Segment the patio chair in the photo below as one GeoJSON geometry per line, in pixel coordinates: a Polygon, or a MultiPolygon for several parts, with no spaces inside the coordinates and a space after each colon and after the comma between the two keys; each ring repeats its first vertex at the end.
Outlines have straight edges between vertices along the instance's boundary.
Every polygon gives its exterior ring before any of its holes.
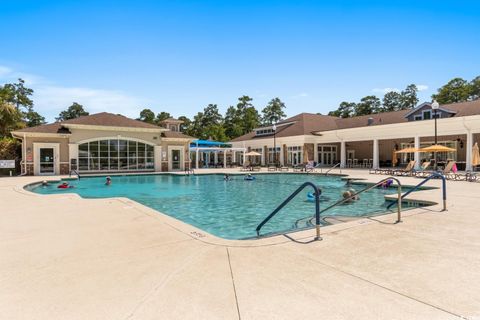
{"type": "Polygon", "coordinates": [[[298,164],[298,165],[293,166],[293,171],[296,172],[300,172],[304,171],[305,167],[306,166],[302,164],[298,164]]]}
{"type": "Polygon", "coordinates": [[[352,159],[347,159],[347,167],[350,168],[352,167],[352,159]]]}
{"type": "Polygon", "coordinates": [[[358,167],[358,159],[353,159],[352,167],[358,167]]]}
{"type": "Polygon", "coordinates": [[[408,164],[405,169],[401,169],[393,170],[392,173],[394,175],[400,175],[405,176],[410,175],[410,176],[414,173],[414,169],[416,161],[415,160],[411,160],[408,164]]]}
{"type": "Polygon", "coordinates": [[[428,167],[430,167],[431,163],[430,161],[426,161],[424,162],[423,162],[419,170],[414,170],[414,175],[417,177],[425,177],[432,173],[428,169],[427,171],[428,167]]]}
{"type": "Polygon", "coordinates": [[[255,166],[252,166],[251,170],[254,171],[261,171],[261,166],[257,165],[253,165],[255,166]]]}

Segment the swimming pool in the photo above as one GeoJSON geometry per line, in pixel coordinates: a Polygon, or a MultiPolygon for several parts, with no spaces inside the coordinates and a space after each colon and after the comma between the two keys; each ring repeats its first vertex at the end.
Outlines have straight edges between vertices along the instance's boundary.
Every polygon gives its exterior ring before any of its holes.
{"type": "MultiPolygon", "coordinates": [[[[341,177],[299,174],[257,174],[255,181],[245,181],[243,175],[231,176],[231,181],[224,181],[222,174],[184,176],[164,174],[165,175],[142,175],[112,176],[112,185],[105,186],[105,177],[84,177],[80,180],[69,181],[75,188],[67,189],[57,189],[57,183],[44,187],[38,184],[25,187],[29,190],[41,194],[77,193],[84,198],[126,197],[215,235],[227,239],[243,239],[256,236],[255,227],[287,197],[306,181],[313,182],[321,188],[322,192],[320,207],[324,208],[340,199],[343,191],[348,190],[341,177]]],[[[262,234],[290,231],[307,227],[307,224],[294,226],[296,221],[314,215],[314,203],[307,201],[307,192],[312,190],[305,189],[262,228],[262,234]]],[[[338,206],[327,212],[329,217],[337,215],[356,217],[372,216],[386,212],[385,194],[396,193],[396,188],[384,189],[375,189],[361,195],[361,199],[353,204],[338,206]]],[[[353,185],[353,189],[360,190],[365,185],[353,185]]]]}

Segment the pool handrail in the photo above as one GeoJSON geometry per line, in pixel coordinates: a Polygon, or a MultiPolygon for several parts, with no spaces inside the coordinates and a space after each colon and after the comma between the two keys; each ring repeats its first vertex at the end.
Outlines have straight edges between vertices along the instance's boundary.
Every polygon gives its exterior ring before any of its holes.
{"type": "MultiPolygon", "coordinates": [[[[442,180],[442,193],[443,207],[442,211],[446,211],[446,203],[447,199],[446,190],[446,178],[442,173],[438,172],[433,172],[432,174],[427,177],[414,187],[413,188],[409,190],[401,196],[401,199],[403,199],[411,193],[419,188],[431,179],[434,178],[441,178],[442,180]]],[[[394,204],[395,206],[395,202],[391,202],[387,207],[387,209],[390,209],[394,204]]]]}
{"type": "MultiPolygon", "coordinates": [[[[340,166],[341,164],[341,162],[339,162],[330,168],[325,172],[325,176],[327,176],[329,172],[335,168],[340,166]]],[[[341,166],[340,168],[340,175],[341,173],[341,166]]]]}
{"type": "Polygon", "coordinates": [[[320,195],[321,191],[314,183],[310,182],[305,182],[299,187],[286,199],[271,213],[256,227],[257,236],[260,236],[260,231],[263,226],[274,216],[286,205],[302,191],[306,187],[310,186],[314,189],[315,203],[315,214],[316,224],[315,222],[316,230],[316,236],[313,240],[321,240],[320,231],[320,195]]]}
{"type": "Polygon", "coordinates": [[[339,205],[351,200],[355,198],[360,194],[368,191],[381,185],[387,181],[390,180],[395,180],[397,184],[397,192],[398,196],[397,203],[397,219],[396,223],[402,222],[401,221],[401,214],[402,200],[401,196],[402,190],[401,192],[402,187],[401,182],[396,178],[392,176],[385,178],[376,183],[365,188],[351,195],[350,197],[344,198],[327,207],[319,212],[321,216],[321,214],[339,205]]]}
{"type": "Polygon", "coordinates": [[[77,177],[79,181],[81,177],[80,176],[79,172],[77,170],[73,169],[70,171],[70,172],[69,176],[71,177],[72,175],[72,171],[77,177]]]}

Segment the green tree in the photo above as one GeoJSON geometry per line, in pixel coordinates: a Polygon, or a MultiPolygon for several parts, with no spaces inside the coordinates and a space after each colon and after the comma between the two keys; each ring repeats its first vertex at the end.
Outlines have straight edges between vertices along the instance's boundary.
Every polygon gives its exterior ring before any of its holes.
{"type": "Polygon", "coordinates": [[[225,129],[223,126],[223,119],[220,113],[216,104],[210,104],[204,108],[203,112],[199,112],[194,118],[191,128],[192,128],[191,135],[192,135],[200,139],[210,139],[218,141],[224,141],[229,140],[225,133],[225,129]]]}
{"type": "Polygon", "coordinates": [[[480,99],[480,76],[475,77],[470,83],[470,95],[469,100],[475,100],[480,99]]]}
{"type": "Polygon", "coordinates": [[[231,139],[235,138],[242,135],[243,130],[242,127],[242,119],[240,114],[237,109],[233,106],[230,106],[227,110],[224,119],[224,126],[226,135],[231,139]]]}
{"type": "Polygon", "coordinates": [[[73,102],[71,106],[68,107],[68,109],[63,111],[59,113],[59,115],[56,119],[57,122],[65,121],[66,120],[73,119],[77,118],[81,116],[85,116],[89,115],[89,112],[85,111],[83,106],[77,102],[73,102]]]}
{"type": "Polygon", "coordinates": [[[401,109],[402,101],[402,96],[399,92],[393,91],[389,91],[391,92],[388,92],[384,95],[382,103],[383,107],[383,112],[389,112],[396,111],[401,109]]]}
{"type": "Polygon", "coordinates": [[[406,89],[401,92],[401,101],[400,110],[412,109],[416,106],[419,100],[418,101],[417,92],[418,90],[416,85],[415,84],[411,84],[406,87],[406,89]]]}
{"type": "Polygon", "coordinates": [[[46,123],[45,118],[38,113],[30,109],[30,110],[23,114],[26,122],[26,124],[28,127],[32,127],[42,125],[46,123]]]}
{"type": "Polygon", "coordinates": [[[379,113],[381,109],[381,102],[379,98],[373,95],[368,96],[364,97],[360,100],[360,103],[356,104],[355,113],[356,116],[368,115],[374,113],[379,113]]]}
{"type": "Polygon", "coordinates": [[[342,101],[344,102],[341,102],[337,110],[329,112],[328,115],[343,118],[347,118],[351,117],[355,114],[356,104],[357,103],[342,101]]]}
{"type": "Polygon", "coordinates": [[[29,111],[33,106],[33,102],[30,97],[31,97],[33,93],[33,89],[27,88],[23,79],[19,78],[17,83],[8,83],[0,87],[0,99],[10,103],[14,104],[17,110],[23,107],[24,111],[29,111]]]}
{"type": "Polygon", "coordinates": [[[445,104],[461,102],[467,101],[471,98],[472,92],[472,88],[470,84],[465,80],[461,78],[454,78],[448,82],[448,83],[437,90],[437,94],[433,94],[432,97],[433,99],[437,100],[437,102],[441,104],[445,104]]]}
{"type": "Polygon", "coordinates": [[[284,111],[283,111],[286,107],[284,103],[277,97],[277,98],[272,99],[262,111],[262,124],[266,126],[266,125],[270,125],[278,122],[286,117],[286,115],[284,111]]]}
{"type": "Polygon", "coordinates": [[[162,111],[163,112],[158,113],[155,119],[155,122],[158,126],[164,120],[165,120],[172,117],[171,116],[170,113],[162,111]]]}
{"type": "Polygon", "coordinates": [[[190,129],[192,121],[187,117],[185,116],[181,116],[177,119],[183,121],[183,122],[180,126],[180,131],[183,133],[190,135],[190,129]]]}
{"type": "Polygon", "coordinates": [[[250,101],[254,100],[248,96],[244,95],[238,99],[237,108],[237,113],[241,120],[241,135],[245,134],[251,131],[255,128],[259,126],[260,122],[260,117],[258,112],[250,101]]]}
{"type": "Polygon", "coordinates": [[[155,122],[155,114],[152,110],[147,108],[148,109],[144,109],[140,112],[138,120],[148,123],[154,124],[155,122]]]}
{"type": "Polygon", "coordinates": [[[0,99],[0,137],[9,136],[10,132],[16,129],[22,128],[25,125],[22,121],[22,116],[21,112],[17,109],[15,105],[11,103],[0,99]]]}

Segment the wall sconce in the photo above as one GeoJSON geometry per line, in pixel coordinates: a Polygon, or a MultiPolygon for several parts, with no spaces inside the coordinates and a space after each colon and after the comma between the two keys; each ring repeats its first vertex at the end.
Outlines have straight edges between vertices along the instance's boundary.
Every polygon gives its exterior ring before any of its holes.
{"type": "Polygon", "coordinates": [[[464,145],[463,141],[459,138],[457,138],[457,142],[459,142],[459,145],[462,150],[464,146],[464,145]]]}

